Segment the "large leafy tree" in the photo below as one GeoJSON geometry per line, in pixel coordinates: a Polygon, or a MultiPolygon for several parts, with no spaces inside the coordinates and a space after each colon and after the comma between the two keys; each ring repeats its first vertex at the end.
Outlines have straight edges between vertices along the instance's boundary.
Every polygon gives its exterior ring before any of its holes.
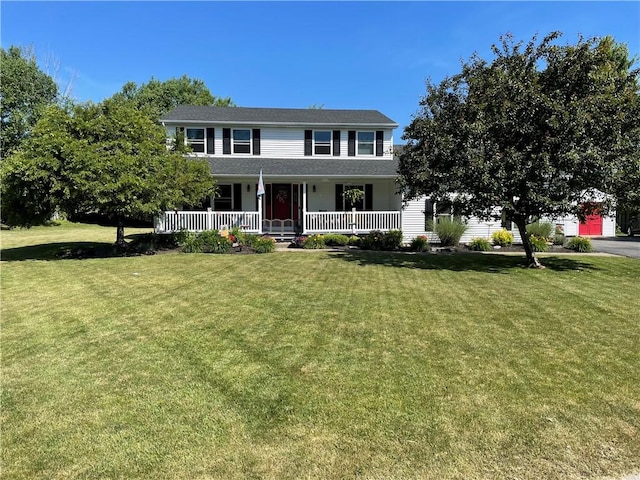
{"type": "Polygon", "coordinates": [[[44,107],[52,103],[58,95],[58,89],[55,81],[38,67],[35,56],[30,50],[11,45],[8,50],[0,49],[0,106],[1,110],[0,119],[0,149],[3,158],[20,146],[39,117],[44,107]]]}
{"type": "MultiPolygon", "coordinates": [[[[539,218],[575,214],[582,218],[596,209],[606,211],[611,204],[611,196],[602,197],[602,193],[616,194],[622,191],[621,182],[627,172],[637,171],[640,152],[640,110],[638,81],[639,71],[633,68],[626,48],[610,38],[579,40],[576,45],[558,46],[554,42],[561,35],[555,31],[538,43],[536,38],[525,45],[515,42],[511,36],[502,37],[500,45],[492,47],[495,58],[490,63],[475,55],[462,65],[462,72],[435,84],[427,81],[427,92],[420,102],[420,109],[403,134],[408,143],[399,156],[399,184],[410,199],[426,194],[434,201],[449,201],[460,214],[489,219],[504,215],[518,226],[530,266],[540,267],[526,230],[527,225],[539,218]]],[[[633,193],[628,197],[637,197],[640,184],[628,184],[633,193]]]]}
{"type": "Polygon", "coordinates": [[[124,246],[124,218],[156,214],[165,209],[175,208],[183,204],[195,204],[212,191],[214,182],[206,162],[185,158],[180,153],[167,151],[164,130],[144,113],[127,103],[106,101],[100,104],[76,105],[66,110],[58,106],[49,107],[34,128],[33,133],[20,149],[2,164],[3,215],[9,225],[29,226],[50,218],[56,208],[68,213],[99,213],[113,218],[117,222],[116,245],[124,246]]]}
{"type": "Polygon", "coordinates": [[[127,82],[120,91],[113,96],[112,100],[130,102],[139,109],[149,114],[154,120],[158,120],[161,116],[179,105],[195,105],[232,106],[233,104],[230,98],[214,97],[202,80],[189,78],[185,75],[179,78],[173,78],[163,82],[153,78],[148,83],[144,83],[139,86],[134,82],[127,82]]]}

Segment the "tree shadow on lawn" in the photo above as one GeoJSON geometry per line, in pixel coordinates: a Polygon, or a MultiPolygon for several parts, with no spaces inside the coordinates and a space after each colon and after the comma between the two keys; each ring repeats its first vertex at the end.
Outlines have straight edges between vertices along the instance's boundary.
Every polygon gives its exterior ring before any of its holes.
{"type": "MultiPolygon", "coordinates": [[[[526,268],[526,256],[491,254],[467,253],[435,254],[423,253],[387,252],[349,250],[332,254],[336,258],[363,266],[372,265],[380,265],[392,267],[434,270],[467,271],[475,271],[489,273],[501,273],[505,274],[514,269],[526,268]]],[[[597,270],[597,268],[592,264],[581,261],[576,258],[570,258],[554,256],[540,258],[542,264],[548,269],[558,271],[597,270]]]]}
{"type": "MultiPolygon", "coordinates": [[[[126,256],[122,251],[118,251],[113,243],[101,242],[62,242],[31,245],[19,247],[2,249],[0,251],[0,261],[50,260],[79,259],[96,258],[108,258],[122,256],[126,256]]],[[[134,239],[141,234],[133,234],[124,237],[128,239],[134,239]]]]}

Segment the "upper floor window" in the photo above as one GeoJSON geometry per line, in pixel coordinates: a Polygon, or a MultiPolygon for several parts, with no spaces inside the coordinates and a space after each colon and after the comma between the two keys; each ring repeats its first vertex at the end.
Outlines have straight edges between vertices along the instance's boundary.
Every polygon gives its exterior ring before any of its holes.
{"type": "Polygon", "coordinates": [[[233,153],[251,153],[251,129],[233,129],[233,153]]]}
{"type": "Polygon", "coordinates": [[[331,153],[332,131],[314,131],[314,153],[318,155],[330,155],[331,153]]]}
{"type": "Polygon", "coordinates": [[[357,155],[374,155],[375,132],[371,131],[358,131],[357,134],[357,155]]]}
{"type": "Polygon", "coordinates": [[[186,128],[185,143],[190,146],[193,152],[198,152],[202,153],[205,152],[205,132],[204,128],[186,128]]]}

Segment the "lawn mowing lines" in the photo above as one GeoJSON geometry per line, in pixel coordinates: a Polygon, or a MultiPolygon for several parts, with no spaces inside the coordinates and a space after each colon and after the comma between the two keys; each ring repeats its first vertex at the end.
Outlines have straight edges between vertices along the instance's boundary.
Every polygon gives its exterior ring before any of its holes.
{"type": "MultiPolygon", "coordinates": [[[[554,383],[543,385],[528,362],[509,364],[509,359],[527,358],[527,339],[543,354],[545,332],[552,323],[537,309],[503,323],[509,308],[498,308],[495,314],[481,315],[484,310],[467,301],[467,316],[449,315],[447,303],[440,303],[437,314],[429,316],[437,302],[424,298],[429,292],[438,299],[465,276],[456,271],[398,268],[377,264],[365,281],[352,271],[356,265],[341,261],[339,267],[322,263],[315,278],[299,274],[315,267],[312,258],[299,263],[288,259],[276,268],[266,259],[250,266],[278,275],[270,276],[247,271],[230,256],[197,258],[178,255],[166,265],[156,257],[143,258],[134,284],[120,283],[118,290],[143,295],[140,336],[129,333],[118,340],[135,349],[124,354],[116,348],[101,358],[103,369],[115,372],[94,388],[111,390],[116,413],[118,397],[133,394],[140,422],[127,428],[122,411],[119,431],[106,431],[103,437],[93,437],[99,453],[90,455],[93,476],[118,476],[122,471],[149,477],[193,477],[195,472],[221,477],[262,476],[304,477],[312,464],[325,466],[338,477],[346,472],[373,477],[381,472],[407,472],[409,478],[427,470],[433,478],[450,472],[466,472],[465,477],[509,476],[534,477],[542,472],[540,446],[552,445],[545,453],[564,471],[576,472],[563,466],[572,460],[558,453],[575,438],[601,438],[594,446],[614,445],[626,423],[615,422],[605,440],[597,429],[613,416],[633,419],[633,410],[626,408],[635,391],[627,378],[623,395],[611,395],[605,414],[598,413],[597,404],[561,392],[549,398],[554,383]],[[175,318],[154,318],[154,291],[164,287],[152,274],[163,269],[180,271],[166,281],[185,285],[178,295],[179,305],[190,293],[193,305],[174,310],[175,318]],[[205,289],[206,273],[223,265],[234,271],[238,281],[222,276],[229,289],[205,289]],[[121,440],[120,449],[135,452],[134,460],[119,454],[114,465],[105,459],[121,440]],[[213,431],[221,431],[215,418],[230,419],[220,436],[207,443],[207,421],[213,431]],[[585,415],[598,421],[574,424],[587,432],[580,436],[571,431],[572,419],[585,415]],[[232,384],[228,394],[208,381],[211,376],[232,384]],[[433,350],[434,329],[449,341],[433,350]],[[251,291],[266,283],[265,295],[247,291],[244,281],[251,281],[251,291]],[[521,382],[502,385],[494,379],[506,376],[521,382]],[[560,418],[560,433],[543,416],[560,418]],[[516,346],[508,334],[513,325],[519,327],[516,346]],[[211,319],[214,303],[220,307],[221,318],[211,319]],[[238,391],[244,398],[239,406],[230,405],[238,391]],[[233,300],[240,297],[248,306],[238,310],[233,300]],[[460,403],[467,404],[467,416],[458,416],[460,403]],[[314,442],[303,435],[308,431],[324,440],[314,442]],[[220,417],[193,415],[208,409],[220,417]],[[477,435],[469,437],[469,421],[474,422],[477,435]],[[187,446],[172,448],[177,437],[187,446]],[[201,397],[212,401],[204,404],[191,403],[201,397]],[[140,276],[154,285],[145,289],[140,276]],[[572,400],[564,417],[557,415],[572,400]],[[502,426],[510,435],[497,435],[502,426]],[[500,412],[493,423],[489,414],[500,412]],[[310,307],[297,298],[313,301],[310,307]],[[202,314],[196,305],[206,306],[202,314]],[[565,430],[566,436],[553,440],[565,430]]],[[[527,294],[511,293],[513,277],[469,271],[472,281],[457,293],[486,306],[492,300],[491,290],[508,293],[516,308],[526,304],[527,294]],[[479,286],[493,278],[486,294],[479,286]]],[[[529,292],[554,290],[552,284],[536,286],[537,276],[522,268],[519,274],[529,292]]],[[[563,322],[547,337],[551,351],[564,345],[563,339],[553,340],[567,326],[563,322]]],[[[73,471],[73,464],[51,462],[53,472],[73,471]]],[[[592,386],[603,386],[601,378],[587,376],[580,379],[592,386]]],[[[579,338],[601,326],[593,317],[579,338]]],[[[573,451],[588,456],[601,454],[596,447],[573,451]]],[[[540,300],[544,309],[552,311],[552,297],[540,300]]],[[[622,371],[613,364],[605,372],[622,371]]],[[[114,291],[109,298],[116,303],[119,297],[114,291]]],[[[613,331],[611,343],[622,333],[613,331]]],[[[576,348],[586,348],[581,339],[576,348]]]]}
{"type": "MultiPolygon", "coordinates": [[[[133,428],[134,433],[131,441],[135,441],[135,445],[130,445],[129,449],[135,452],[141,438],[149,437],[149,440],[141,443],[155,442],[153,435],[149,436],[149,430],[153,430],[158,428],[165,429],[167,420],[171,418],[164,407],[158,411],[153,404],[153,399],[161,399],[162,404],[170,403],[168,399],[173,391],[180,392],[184,391],[176,384],[166,385],[167,391],[162,395],[149,395],[145,388],[144,390],[145,400],[143,398],[137,399],[135,393],[133,395],[122,392],[121,388],[114,389],[113,387],[121,387],[121,382],[110,386],[105,386],[106,390],[100,389],[98,395],[91,404],[92,411],[105,409],[104,401],[109,398],[113,398],[116,403],[114,412],[104,411],[102,418],[107,422],[113,422],[120,423],[127,426],[127,428],[133,428]],[[126,412],[136,413],[133,417],[118,418],[121,413],[126,412]],[[153,427],[157,422],[157,427],[153,427]],[[148,400],[152,401],[151,405],[148,400]]],[[[81,409],[80,405],[88,405],[88,402],[83,402],[81,398],[68,399],[68,404],[74,411],[73,415],[69,413],[70,416],[74,416],[79,422],[80,425],[84,425],[89,431],[95,430],[95,428],[89,426],[79,413],[81,409]]],[[[59,421],[60,419],[65,417],[63,405],[67,405],[66,400],[64,404],[56,405],[50,405],[51,409],[42,413],[48,421],[50,412],[56,412],[55,418],[59,421]]],[[[76,443],[76,449],[78,445],[88,445],[99,439],[91,439],[83,438],[76,443]]],[[[202,410],[200,406],[195,405],[191,410],[195,412],[206,411],[211,411],[210,407],[202,410]]],[[[107,433],[104,441],[98,442],[98,446],[108,442],[112,435],[107,433]]],[[[66,428],[63,429],[65,439],[72,433],[66,428]]],[[[110,456],[107,451],[101,458],[105,460],[115,453],[113,451],[110,456]]],[[[56,457],[63,452],[58,450],[65,445],[58,445],[55,451],[57,452],[56,457]]],[[[209,391],[205,397],[210,405],[211,404],[209,391]]],[[[108,357],[103,360],[109,362],[113,362],[113,359],[108,357]]],[[[183,425],[185,420],[181,420],[176,425],[183,425]]],[[[136,368],[132,367],[132,372],[136,372],[136,368]]],[[[173,431],[172,436],[179,432],[173,431]]],[[[144,372],[149,368],[142,368],[144,372]]],[[[190,436],[193,437],[193,432],[190,432],[190,436]]],[[[157,385],[151,388],[157,389],[157,385]]],[[[197,426],[199,422],[191,426],[197,426]]],[[[177,436],[177,440],[183,437],[177,436]]]]}

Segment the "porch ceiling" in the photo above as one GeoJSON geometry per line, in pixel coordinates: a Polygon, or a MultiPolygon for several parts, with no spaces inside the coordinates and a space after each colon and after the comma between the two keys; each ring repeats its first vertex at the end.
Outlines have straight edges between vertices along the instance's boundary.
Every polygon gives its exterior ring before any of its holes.
{"type": "Polygon", "coordinates": [[[207,159],[212,174],[218,176],[238,176],[242,175],[257,176],[262,168],[264,175],[272,176],[291,177],[362,177],[395,178],[397,174],[398,163],[396,159],[389,160],[329,158],[325,159],[320,159],[316,157],[301,159],[214,157],[208,157],[207,159]]]}

